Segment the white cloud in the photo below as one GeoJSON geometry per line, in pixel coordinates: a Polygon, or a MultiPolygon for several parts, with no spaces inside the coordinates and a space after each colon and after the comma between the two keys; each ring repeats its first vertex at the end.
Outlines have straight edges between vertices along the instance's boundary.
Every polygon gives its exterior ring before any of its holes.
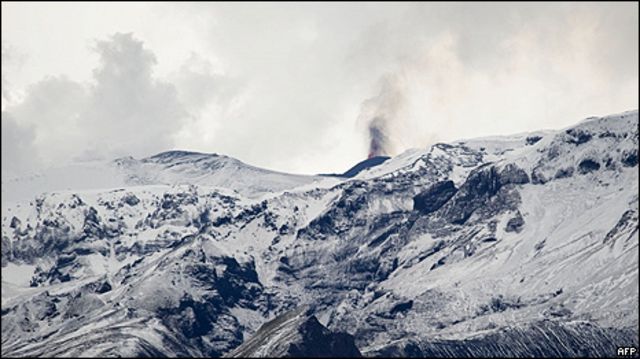
{"type": "Polygon", "coordinates": [[[5,124],[11,129],[31,128],[34,136],[26,136],[30,141],[23,143],[7,141],[6,153],[15,153],[29,144],[47,164],[63,163],[75,158],[82,159],[101,157],[110,158],[127,155],[144,156],[173,147],[173,134],[179,130],[188,117],[188,113],[179,102],[173,85],[154,79],[152,71],[156,61],[155,56],[130,34],[117,33],[106,40],[96,41],[95,50],[100,56],[100,64],[93,72],[94,82],[83,84],[61,77],[49,77],[27,88],[24,100],[19,104],[7,107],[2,113],[3,129],[5,124]]]}
{"type": "Polygon", "coordinates": [[[86,128],[88,150],[100,150],[104,154],[122,156],[127,155],[140,156],[172,148],[174,133],[180,129],[188,114],[177,98],[177,92],[172,84],[155,79],[151,73],[157,60],[151,51],[143,47],[143,43],[133,38],[131,34],[117,33],[107,41],[97,41],[96,50],[101,56],[101,65],[94,72],[95,84],[91,86],[89,102],[80,115],[80,121],[86,128]]]}
{"type": "Polygon", "coordinates": [[[58,114],[42,113],[39,118],[19,116],[16,105],[10,109],[17,124],[34,126],[36,148],[45,158],[67,152],[146,155],[173,147],[226,154],[258,166],[301,173],[336,172],[345,169],[368,154],[367,120],[363,118],[362,103],[379,95],[383,79],[392,79],[393,87],[403,100],[386,127],[395,152],[432,143],[480,135],[501,134],[567,126],[591,115],[600,115],[638,108],[638,5],[634,3],[479,3],[388,3],[306,4],[286,3],[218,4],[209,3],[167,4],[86,4],[75,6],[3,4],[3,39],[30,56],[22,71],[10,73],[12,91],[30,93],[25,85],[45,76],[62,72],[69,80],[82,84],[87,100],[81,110],[50,109],[58,114]],[[85,45],[117,32],[131,32],[142,41],[98,46],[99,60],[85,50],[85,45]],[[46,143],[41,134],[55,122],[62,124],[59,132],[69,132],[73,149],[46,143]],[[66,110],[72,119],[59,119],[66,110]],[[99,67],[93,79],[89,69],[99,67]]]}

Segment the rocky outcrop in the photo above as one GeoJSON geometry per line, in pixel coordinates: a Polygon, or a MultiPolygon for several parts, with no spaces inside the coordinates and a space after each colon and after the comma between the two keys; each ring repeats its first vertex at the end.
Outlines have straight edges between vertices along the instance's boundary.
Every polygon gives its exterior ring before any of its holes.
{"type": "Polygon", "coordinates": [[[331,331],[318,322],[315,316],[308,314],[307,308],[301,307],[281,315],[262,325],[253,337],[231,352],[226,357],[246,358],[251,357],[295,357],[299,358],[308,357],[336,357],[345,358],[362,357],[361,353],[355,345],[353,336],[346,333],[336,333],[331,331]]]}
{"type": "Polygon", "coordinates": [[[596,160],[590,159],[585,159],[580,162],[578,166],[578,170],[581,174],[585,174],[599,170],[601,166],[596,160]]]}
{"type": "Polygon", "coordinates": [[[489,164],[472,171],[460,189],[442,209],[444,217],[451,223],[456,224],[464,224],[476,210],[484,207],[489,213],[496,213],[506,209],[511,209],[518,198],[510,190],[512,186],[508,185],[516,185],[529,183],[529,178],[525,171],[513,164],[510,164],[499,170],[496,166],[489,164]]]}
{"type": "Polygon", "coordinates": [[[514,217],[508,220],[505,230],[507,232],[515,232],[519,233],[524,225],[525,223],[523,218],[520,212],[518,211],[514,217]]]}
{"type": "Polygon", "coordinates": [[[431,186],[426,190],[413,198],[413,207],[414,209],[426,214],[434,212],[444,205],[457,191],[452,180],[445,181],[439,182],[431,186]]]}

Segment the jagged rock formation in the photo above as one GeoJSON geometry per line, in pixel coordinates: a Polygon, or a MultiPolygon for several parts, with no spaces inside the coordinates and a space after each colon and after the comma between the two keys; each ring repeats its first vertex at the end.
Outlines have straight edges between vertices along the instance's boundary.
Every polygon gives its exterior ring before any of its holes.
{"type": "Polygon", "coordinates": [[[354,342],[354,338],[346,333],[333,333],[317,321],[316,317],[307,313],[307,308],[303,307],[283,314],[261,326],[255,334],[226,356],[231,357],[245,358],[268,357],[294,357],[298,358],[309,357],[334,357],[349,358],[362,357],[354,342]]]}

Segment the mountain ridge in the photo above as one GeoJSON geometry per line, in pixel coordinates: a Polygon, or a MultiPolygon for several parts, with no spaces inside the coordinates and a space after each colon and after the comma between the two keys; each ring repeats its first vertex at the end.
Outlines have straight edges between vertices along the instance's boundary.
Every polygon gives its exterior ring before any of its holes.
{"type": "Polygon", "coordinates": [[[329,331],[349,333],[362,354],[384,356],[444,356],[525,355],[528,351],[546,355],[616,355],[606,343],[638,345],[638,111],[632,111],[587,121],[550,133],[521,134],[510,138],[464,140],[405,152],[348,179],[322,178],[310,182],[270,176],[271,183],[257,185],[255,179],[234,182],[246,173],[223,167],[220,177],[201,177],[203,169],[221,164],[210,157],[183,162],[182,152],[158,154],[161,163],[121,160],[140,181],[109,188],[35,193],[2,206],[2,356],[111,356],[224,356],[242,345],[265,323],[302,305],[329,331]],[[557,335],[555,342],[544,335],[557,335]]]}

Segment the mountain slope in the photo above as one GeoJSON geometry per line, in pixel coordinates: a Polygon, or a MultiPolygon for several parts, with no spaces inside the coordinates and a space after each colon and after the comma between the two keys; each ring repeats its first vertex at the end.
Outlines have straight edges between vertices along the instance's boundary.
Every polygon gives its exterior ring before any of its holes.
{"type": "MultiPolygon", "coordinates": [[[[261,325],[304,304],[327,330],[352,334],[359,351],[366,355],[523,356],[549,347],[548,355],[614,356],[616,345],[638,345],[638,111],[587,120],[566,129],[513,136],[467,140],[409,151],[347,179],[273,177],[260,189],[259,172],[210,155],[167,153],[141,160],[118,160],[125,173],[136,173],[136,186],[47,193],[2,205],[2,355],[17,356],[107,355],[221,356],[228,354],[258,332],[261,325]],[[251,172],[255,178],[241,178],[251,172]]],[[[283,345],[276,340],[268,347],[283,345]]]]}
{"type": "Polygon", "coordinates": [[[362,357],[355,345],[353,337],[345,333],[333,333],[319,323],[314,316],[306,314],[304,307],[283,314],[260,327],[256,334],[226,356],[243,358],[254,357],[362,357]]]}

